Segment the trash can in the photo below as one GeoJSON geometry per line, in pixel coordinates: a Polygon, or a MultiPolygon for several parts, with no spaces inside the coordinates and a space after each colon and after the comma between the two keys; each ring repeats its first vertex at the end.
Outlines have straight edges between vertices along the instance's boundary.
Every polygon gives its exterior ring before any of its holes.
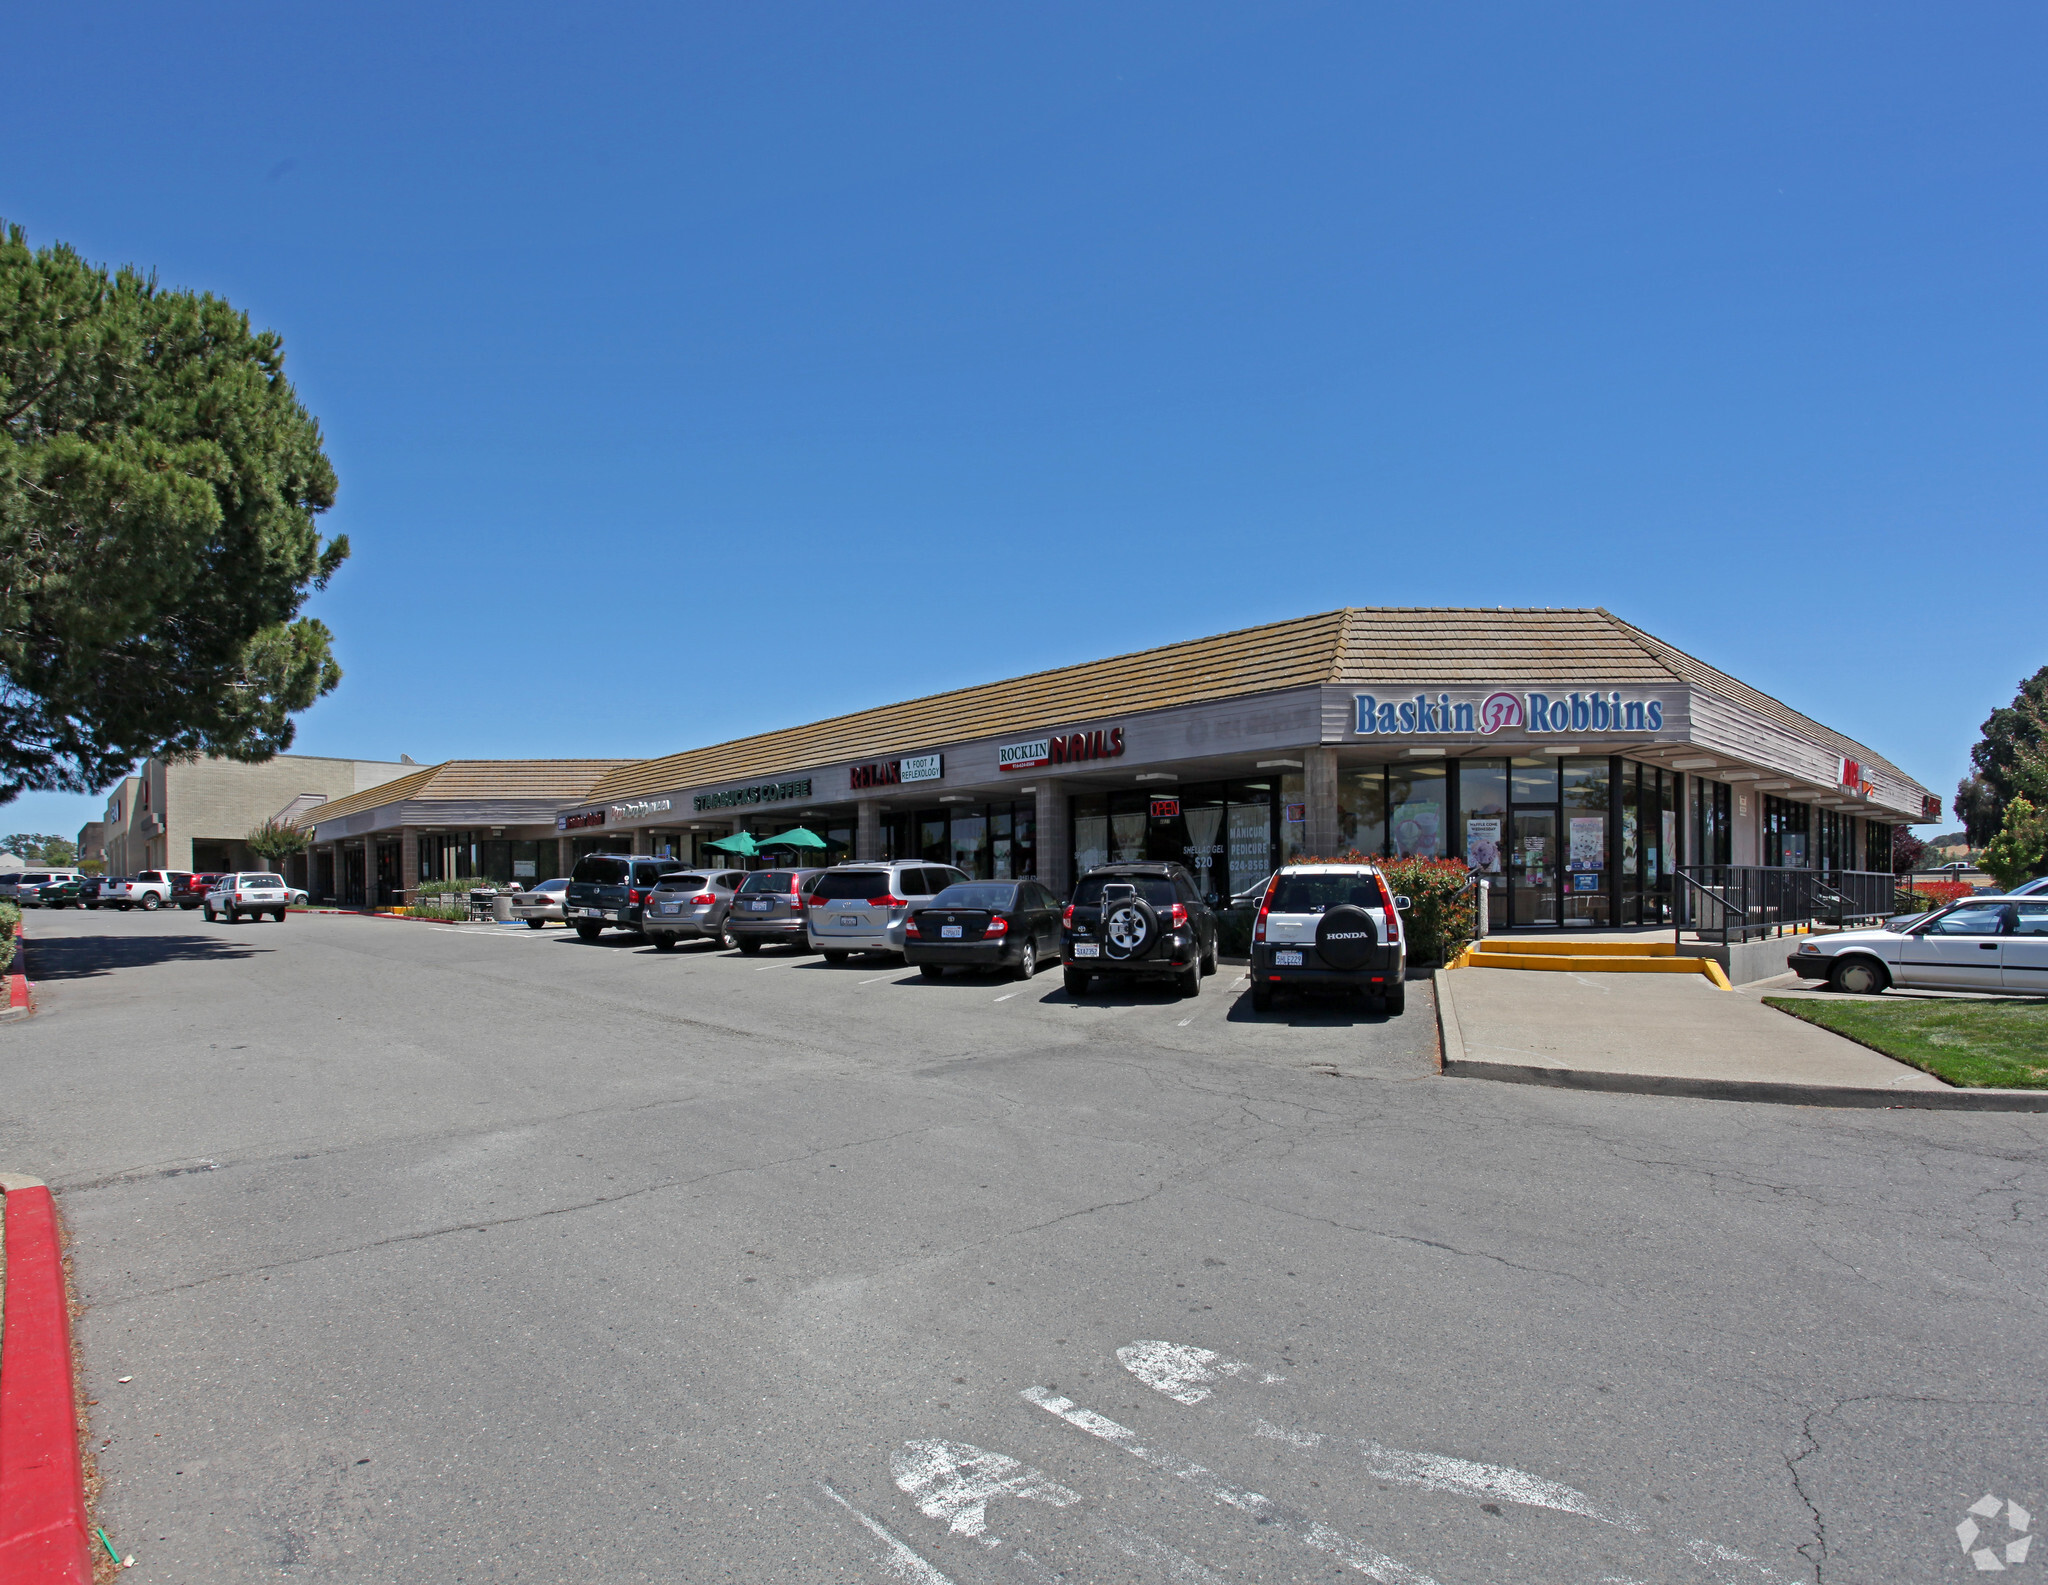
{"type": "Polygon", "coordinates": [[[491,916],[495,921],[510,922],[515,918],[512,910],[513,898],[511,893],[497,893],[491,899],[491,916]]]}

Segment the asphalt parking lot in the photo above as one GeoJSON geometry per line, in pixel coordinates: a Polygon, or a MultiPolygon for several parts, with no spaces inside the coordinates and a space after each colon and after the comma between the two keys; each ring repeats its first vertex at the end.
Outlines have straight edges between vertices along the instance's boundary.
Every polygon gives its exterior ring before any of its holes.
{"type": "Polygon", "coordinates": [[[0,1166],[49,1178],[69,1224],[106,1525],[144,1580],[989,1582],[1890,1580],[1976,1576],[1954,1528],[1986,1493],[2043,1511],[2043,1118],[1830,1110],[1580,1094],[1437,1077],[1427,984],[1397,1020],[1338,1002],[1253,1015],[1230,968],[1185,1002],[1163,988],[1070,1001],[1059,980],[923,979],[902,965],[696,948],[662,955],[631,939],[312,915],[229,927],[185,914],[30,914],[38,1016],[0,1031],[0,1166]]]}

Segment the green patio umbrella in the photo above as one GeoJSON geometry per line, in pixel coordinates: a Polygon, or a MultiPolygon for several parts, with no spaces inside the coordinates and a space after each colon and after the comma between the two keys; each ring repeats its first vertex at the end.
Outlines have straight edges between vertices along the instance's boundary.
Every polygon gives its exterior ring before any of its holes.
{"type": "Polygon", "coordinates": [[[757,854],[760,846],[749,832],[742,831],[730,837],[709,842],[705,845],[715,849],[751,856],[757,854]]]}
{"type": "Polygon", "coordinates": [[[814,833],[800,826],[780,834],[759,839],[759,846],[763,848],[778,847],[824,849],[829,845],[814,833]]]}

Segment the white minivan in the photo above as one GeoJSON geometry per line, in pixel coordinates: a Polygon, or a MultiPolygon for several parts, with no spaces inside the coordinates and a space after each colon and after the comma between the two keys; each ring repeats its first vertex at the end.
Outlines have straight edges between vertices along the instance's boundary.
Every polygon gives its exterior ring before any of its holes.
{"type": "Polygon", "coordinates": [[[904,924],[915,907],[921,907],[952,884],[970,879],[962,871],[949,865],[904,861],[842,864],[818,873],[810,880],[805,897],[805,922],[809,945],[831,963],[843,962],[852,951],[903,954],[905,946],[904,924]]]}

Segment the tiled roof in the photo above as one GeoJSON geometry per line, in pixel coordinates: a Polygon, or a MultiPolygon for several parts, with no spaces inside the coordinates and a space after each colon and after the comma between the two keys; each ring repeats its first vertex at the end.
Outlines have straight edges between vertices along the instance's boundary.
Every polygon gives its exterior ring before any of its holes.
{"type": "Polygon", "coordinates": [[[1347,612],[1334,611],[951,691],[624,766],[591,789],[591,802],[734,780],[845,759],[895,754],[1012,732],[1028,732],[1069,722],[1326,682],[1332,678],[1347,612]]]}
{"type": "Polygon", "coordinates": [[[313,806],[300,814],[301,824],[326,823],[340,817],[401,802],[464,799],[529,798],[570,804],[582,798],[602,776],[632,762],[616,759],[557,759],[549,760],[450,760],[353,794],[313,806]]]}
{"type": "Polygon", "coordinates": [[[1305,686],[1439,683],[1513,686],[1571,682],[1589,676],[1624,685],[1686,685],[1713,692],[1870,765],[1890,765],[1866,748],[1598,608],[1352,608],[1313,615],[950,691],[658,758],[623,763],[588,791],[591,802],[770,775],[837,761],[884,756],[1091,719],[1305,686]]]}

